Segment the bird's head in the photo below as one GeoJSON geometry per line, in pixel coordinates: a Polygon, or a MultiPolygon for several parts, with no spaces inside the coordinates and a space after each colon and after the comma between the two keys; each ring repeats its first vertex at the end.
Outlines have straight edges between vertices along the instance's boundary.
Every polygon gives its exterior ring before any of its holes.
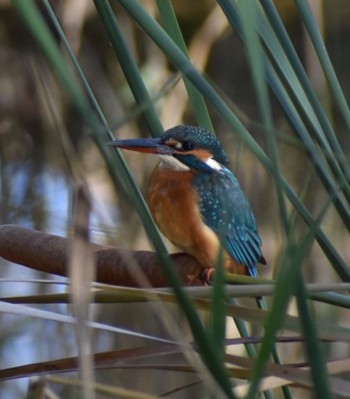
{"type": "Polygon", "coordinates": [[[207,172],[215,170],[219,170],[228,163],[227,157],[219,142],[215,136],[207,130],[203,128],[194,126],[177,126],[168,130],[158,138],[120,140],[116,140],[109,143],[111,146],[141,152],[157,154],[171,167],[178,169],[194,169],[207,172]]]}

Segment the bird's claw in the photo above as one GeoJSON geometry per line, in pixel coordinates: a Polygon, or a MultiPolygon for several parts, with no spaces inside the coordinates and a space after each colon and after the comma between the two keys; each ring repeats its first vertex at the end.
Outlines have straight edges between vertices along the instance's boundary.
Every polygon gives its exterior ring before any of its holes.
{"type": "Polygon", "coordinates": [[[214,267],[208,266],[210,267],[207,267],[202,270],[201,277],[202,281],[204,281],[207,285],[211,285],[212,283],[213,278],[213,274],[215,270],[214,267]]]}

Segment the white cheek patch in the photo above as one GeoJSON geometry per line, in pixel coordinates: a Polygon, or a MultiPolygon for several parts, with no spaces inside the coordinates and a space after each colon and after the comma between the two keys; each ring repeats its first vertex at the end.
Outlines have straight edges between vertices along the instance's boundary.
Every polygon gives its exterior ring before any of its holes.
{"type": "Polygon", "coordinates": [[[161,160],[160,168],[161,167],[166,168],[170,168],[174,170],[179,170],[186,171],[190,170],[190,168],[172,156],[168,155],[159,155],[159,157],[161,160]]]}
{"type": "MultiPolygon", "coordinates": [[[[167,168],[169,168],[173,170],[186,171],[190,170],[190,168],[177,159],[170,155],[158,155],[161,160],[161,162],[160,167],[167,168]]],[[[223,169],[222,165],[212,158],[208,158],[205,162],[210,168],[214,170],[219,171],[223,169]]]]}
{"type": "Polygon", "coordinates": [[[204,162],[213,169],[218,171],[223,169],[223,168],[217,161],[212,158],[209,158],[204,162]]]}

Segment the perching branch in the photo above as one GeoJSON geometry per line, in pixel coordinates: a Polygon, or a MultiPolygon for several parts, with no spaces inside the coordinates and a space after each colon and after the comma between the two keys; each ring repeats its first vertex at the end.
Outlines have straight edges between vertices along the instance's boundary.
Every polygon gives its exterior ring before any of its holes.
{"type": "MultiPolygon", "coordinates": [[[[54,235],[49,234],[13,225],[1,225],[0,230],[0,256],[12,262],[26,266],[36,270],[67,277],[67,259],[72,240],[54,235]]],[[[136,263],[147,278],[153,287],[165,287],[169,285],[163,273],[162,268],[158,261],[156,253],[149,251],[131,251],[94,244],[89,244],[96,258],[96,282],[132,287],[138,287],[139,285],[132,270],[131,263],[136,263]]],[[[191,286],[206,285],[201,277],[202,267],[193,257],[183,253],[178,253],[170,255],[185,285],[191,286]]]]}

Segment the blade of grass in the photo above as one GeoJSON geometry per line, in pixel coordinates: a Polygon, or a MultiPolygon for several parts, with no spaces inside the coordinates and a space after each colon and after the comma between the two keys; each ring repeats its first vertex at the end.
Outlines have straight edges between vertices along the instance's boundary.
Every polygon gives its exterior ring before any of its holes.
{"type": "MultiPolygon", "coordinates": [[[[266,298],[256,298],[257,307],[262,310],[268,310],[269,308],[265,299],[266,298]]],[[[276,345],[274,345],[271,351],[272,357],[275,363],[280,364],[282,364],[276,345]]],[[[281,387],[283,394],[284,398],[288,399],[292,399],[292,394],[288,386],[283,386],[281,387]]],[[[266,390],[264,393],[266,397],[266,390]]]]}
{"type": "MultiPolygon", "coordinates": [[[[14,304],[6,303],[0,300],[0,313],[12,314],[21,316],[37,318],[45,320],[50,320],[58,323],[62,323],[74,326],[76,325],[76,319],[73,317],[59,313],[38,309],[32,307],[14,304]]],[[[141,333],[130,330],[96,322],[89,322],[87,323],[90,328],[105,331],[146,339],[154,341],[166,343],[171,344],[176,344],[175,342],[170,340],[148,334],[141,333]]]]}
{"type": "MultiPolygon", "coordinates": [[[[258,21],[257,4],[255,0],[250,0],[246,1],[238,1],[238,6],[245,45],[247,50],[247,54],[253,80],[264,127],[264,131],[267,142],[269,157],[275,169],[275,184],[279,207],[280,219],[286,235],[287,235],[289,230],[286,206],[280,180],[281,172],[277,146],[275,137],[273,133],[274,131],[271,106],[265,76],[265,64],[257,29],[258,21]]],[[[226,2],[222,0],[221,5],[224,11],[226,2]]]]}
{"type": "MultiPolygon", "coordinates": [[[[304,260],[311,248],[314,238],[314,228],[320,224],[330,204],[330,199],[324,205],[314,225],[301,241],[298,248],[294,240],[294,235],[292,232],[291,237],[288,241],[288,246],[285,251],[284,258],[277,281],[273,304],[270,315],[265,326],[265,334],[256,363],[253,373],[252,378],[247,397],[247,399],[253,399],[256,395],[258,391],[260,381],[263,375],[264,368],[274,347],[274,339],[279,328],[285,316],[287,308],[291,295],[295,292],[298,294],[298,283],[302,280],[301,269],[304,260]]],[[[319,367],[315,373],[320,370],[322,366],[315,366],[319,367]]]]}
{"type": "Polygon", "coordinates": [[[307,296],[304,284],[300,276],[297,286],[296,293],[297,305],[303,331],[303,335],[305,338],[305,346],[304,344],[311,368],[311,373],[313,380],[314,393],[317,398],[326,398],[324,399],[332,398],[331,392],[325,360],[323,353],[323,349],[320,344],[316,327],[310,313],[307,301],[307,296]]]}
{"type": "MultiPolygon", "coordinates": [[[[179,47],[188,58],[188,51],[179,26],[172,4],[170,0],[157,0],[157,5],[164,24],[165,28],[169,35],[179,47]]],[[[214,131],[206,105],[202,95],[200,93],[187,78],[186,75],[183,75],[183,80],[195,115],[199,125],[214,133],[214,131]]]]}
{"type": "Polygon", "coordinates": [[[308,32],[311,40],[314,46],[314,48],[319,58],[321,67],[322,67],[330,87],[334,94],[334,98],[338,105],[348,129],[350,131],[350,111],[344,94],[335,72],[320,33],[316,22],[309,7],[308,3],[302,0],[294,0],[301,16],[304,22],[304,25],[308,32]]]}
{"type": "MultiPolygon", "coordinates": [[[[0,303],[0,311],[33,317],[46,318],[52,320],[56,320],[51,316],[52,312],[48,314],[42,314],[33,313],[37,310],[30,307],[23,307],[7,308],[6,302],[10,303],[19,304],[24,303],[28,304],[33,303],[69,303],[69,299],[68,294],[47,294],[47,295],[4,298],[0,303]]],[[[133,289],[126,299],[124,295],[112,295],[109,293],[94,293],[96,303],[112,303],[135,302],[143,302],[147,300],[152,296],[153,300],[159,300],[171,303],[176,303],[176,295],[169,293],[157,293],[151,296],[149,292],[142,291],[136,294],[133,289]]],[[[265,324],[270,314],[267,310],[248,308],[235,305],[230,302],[227,306],[227,315],[229,316],[256,324],[265,324]]],[[[315,321],[321,339],[348,343],[350,339],[350,329],[319,321],[315,321]]],[[[123,334],[139,334],[137,336],[149,339],[158,340],[162,341],[162,338],[118,328],[107,325],[93,323],[90,327],[123,334]]],[[[282,329],[296,333],[301,333],[300,321],[299,318],[285,314],[282,329]]],[[[212,305],[210,300],[195,297],[194,300],[198,309],[207,311],[211,309],[212,305]]],[[[168,342],[176,343],[172,341],[166,340],[164,342],[168,342]]],[[[57,321],[63,321],[65,320],[58,319],[57,321]]],[[[65,318],[70,316],[63,316],[65,318]]]]}
{"type": "MultiPolygon", "coordinates": [[[[139,399],[156,399],[158,396],[148,394],[134,390],[130,389],[126,389],[100,383],[95,383],[94,388],[97,392],[103,395],[111,395],[116,398],[123,399],[128,399],[132,398],[139,399]]],[[[63,386],[71,386],[79,388],[82,386],[81,381],[77,380],[60,377],[50,375],[52,376],[47,377],[47,380],[55,384],[59,384],[63,386]]]]}
{"type": "MultiPolygon", "coordinates": [[[[249,296],[253,297],[257,295],[259,296],[272,295],[274,289],[275,281],[270,279],[266,280],[260,279],[259,282],[255,283],[255,278],[251,278],[249,283],[245,285],[225,285],[225,295],[232,296],[249,296]]],[[[343,291],[350,291],[350,283],[308,283],[306,287],[311,296],[314,293],[321,293],[321,295],[327,295],[332,292],[335,293],[343,291]]],[[[143,289],[126,287],[93,282],[90,287],[96,290],[97,294],[100,292],[108,292],[120,294],[120,300],[122,300],[124,293],[129,295],[138,294],[143,295],[143,289]]],[[[0,278],[0,283],[4,283],[7,285],[11,283],[28,284],[42,284],[54,286],[65,286],[69,284],[67,281],[39,279],[28,279],[0,278]]],[[[184,287],[184,289],[190,296],[198,298],[210,298],[212,295],[212,286],[207,286],[205,287],[184,287]]],[[[161,288],[153,290],[154,293],[168,293],[173,290],[170,288],[161,288]]],[[[236,280],[232,279],[233,284],[235,284],[236,280]]],[[[239,275],[231,275],[235,277],[239,275]]],[[[346,295],[342,295],[346,299],[346,295]]],[[[5,300],[3,296],[1,300],[5,300]]]]}
{"type": "Polygon", "coordinates": [[[119,23],[110,5],[108,0],[94,0],[95,6],[98,12],[104,27],[106,29],[108,36],[122,69],[127,81],[136,101],[143,111],[142,111],[149,129],[153,136],[158,136],[164,131],[157,114],[154,108],[153,103],[142,78],[133,56],[130,51],[121,31],[119,25],[119,23]]]}
{"type": "Polygon", "coordinates": [[[210,316],[210,331],[216,344],[218,352],[221,357],[222,361],[224,361],[225,349],[226,321],[226,308],[227,302],[225,292],[225,285],[224,262],[224,254],[223,249],[221,246],[219,253],[218,259],[215,266],[215,272],[212,295],[212,302],[210,316]]]}
{"type": "Polygon", "coordinates": [[[79,365],[79,370],[82,377],[84,398],[89,399],[96,399],[92,388],[95,378],[92,355],[93,351],[92,346],[92,331],[88,324],[91,319],[91,309],[90,305],[94,295],[90,289],[90,285],[94,278],[95,270],[94,256],[89,245],[89,218],[91,210],[91,197],[87,185],[81,181],[75,181],[75,197],[74,220],[73,243],[70,249],[69,260],[69,277],[71,281],[70,288],[70,293],[72,305],[72,311],[76,321],[75,331],[77,340],[79,365]]]}
{"type": "MultiPolygon", "coordinates": [[[[251,336],[250,335],[245,320],[239,317],[232,316],[233,319],[240,336],[244,339],[251,336]]],[[[244,345],[246,351],[249,357],[249,358],[254,359],[256,358],[257,354],[256,346],[251,342],[246,342],[244,345]]],[[[233,297],[229,299],[229,304],[232,310],[232,307],[236,306],[236,301],[233,297]]],[[[268,391],[266,396],[265,394],[266,399],[267,399],[271,396],[270,395],[268,391]]]]}
{"type": "Polygon", "coordinates": [[[283,264],[276,288],[274,299],[270,314],[265,327],[265,333],[252,375],[251,382],[247,396],[247,399],[254,399],[258,392],[260,381],[274,345],[275,338],[277,331],[281,328],[288,304],[294,288],[294,284],[292,284],[300,271],[300,265],[306,253],[309,249],[314,238],[309,233],[307,240],[304,240],[301,250],[293,257],[296,251],[294,247],[287,247],[285,254],[285,262],[283,264]]]}
{"type": "MultiPolygon", "coordinates": [[[[171,293],[172,289],[160,289],[154,290],[113,286],[102,286],[97,283],[94,293],[94,301],[97,303],[118,303],[145,302],[149,300],[155,300],[176,303],[176,296],[171,293]]],[[[307,284],[308,296],[312,299],[333,305],[348,308],[350,307],[350,300],[349,296],[337,293],[340,291],[350,291],[350,283],[317,284],[307,284]]],[[[271,283],[263,285],[259,284],[257,285],[253,284],[242,286],[225,285],[225,296],[233,298],[273,295],[275,282],[271,280],[271,283]]],[[[58,293],[56,294],[34,295],[25,296],[3,297],[1,300],[5,302],[22,304],[57,303],[69,303],[69,296],[65,293],[58,293]]],[[[213,295],[213,287],[185,287],[185,291],[193,300],[200,299],[210,299],[213,295]]],[[[57,282],[37,280],[14,281],[22,283],[44,283],[56,286],[57,282]]],[[[3,279],[6,284],[13,282],[13,280],[3,279]]]]}
{"type": "Polygon", "coordinates": [[[75,55],[73,50],[70,45],[65,34],[60,25],[55,13],[50,4],[48,0],[43,0],[43,4],[47,12],[51,22],[55,28],[64,47],[67,52],[70,59],[73,65],[76,70],[83,87],[94,109],[104,128],[110,139],[114,138],[113,134],[108,125],[107,119],[106,119],[92,90],[85,76],[75,55]]]}
{"type": "Polygon", "coordinates": [[[314,300],[317,301],[337,306],[338,307],[342,307],[348,309],[350,309],[350,298],[348,295],[344,295],[337,293],[333,292],[315,293],[310,293],[309,291],[309,297],[314,300]]]}
{"type": "MultiPolygon", "coordinates": [[[[234,317],[253,323],[262,324],[266,325],[271,314],[270,312],[264,310],[248,308],[230,304],[228,307],[228,315],[234,317]]],[[[349,329],[332,324],[315,321],[321,338],[327,340],[346,342],[350,342],[349,329]]],[[[300,321],[298,317],[288,315],[284,312],[279,329],[297,333],[301,333],[300,321]]],[[[207,301],[199,300],[196,302],[200,308],[207,309],[208,305],[207,301]]]]}

